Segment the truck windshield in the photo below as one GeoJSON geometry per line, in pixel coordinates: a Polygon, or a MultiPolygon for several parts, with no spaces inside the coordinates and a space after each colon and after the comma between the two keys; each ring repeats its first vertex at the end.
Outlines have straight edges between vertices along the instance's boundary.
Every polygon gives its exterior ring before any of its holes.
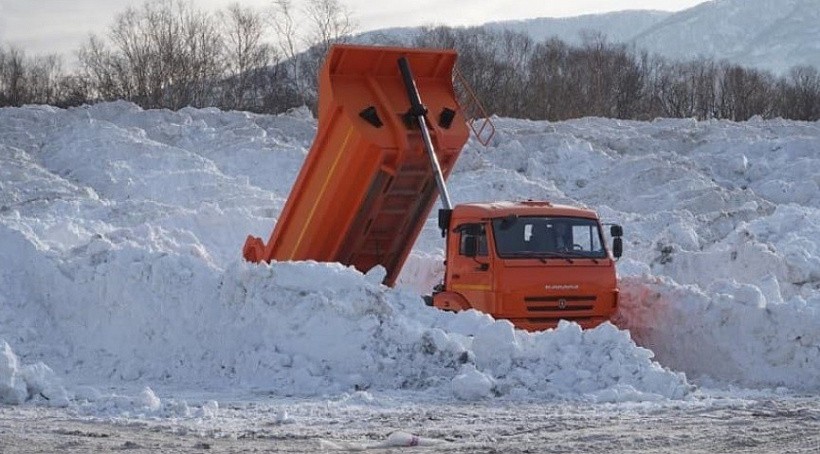
{"type": "Polygon", "coordinates": [[[500,258],[605,258],[607,254],[603,246],[602,234],[598,222],[592,219],[569,217],[539,217],[531,216],[523,217],[510,216],[492,220],[496,249],[500,258]]]}

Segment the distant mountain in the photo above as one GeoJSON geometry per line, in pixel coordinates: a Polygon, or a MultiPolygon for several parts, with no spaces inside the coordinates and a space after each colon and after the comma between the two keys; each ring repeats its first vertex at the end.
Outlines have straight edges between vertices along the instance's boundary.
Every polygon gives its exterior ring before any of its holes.
{"type": "MultiPolygon", "coordinates": [[[[669,12],[646,10],[634,10],[563,18],[540,18],[521,20],[490,22],[482,26],[494,31],[509,30],[528,34],[538,42],[553,38],[557,38],[570,44],[581,44],[584,33],[595,32],[604,33],[609,40],[615,42],[625,42],[630,40],[639,32],[647,29],[673,15],[669,12]]],[[[393,44],[408,44],[423,30],[418,27],[399,27],[378,30],[364,33],[354,38],[354,42],[393,44]]]]}
{"type": "MultiPolygon", "coordinates": [[[[676,13],[646,10],[627,11],[567,18],[543,18],[488,23],[483,26],[496,30],[506,29],[526,33],[538,41],[555,37],[572,44],[580,44],[584,32],[600,32],[613,42],[623,42],[675,60],[685,60],[702,57],[725,60],[782,74],[797,65],[810,65],[820,68],[820,0],[712,0],[676,13]]],[[[394,28],[365,33],[356,39],[360,42],[385,42],[391,44],[407,43],[420,32],[420,28],[394,28]]]]}
{"type": "Polygon", "coordinates": [[[581,44],[584,33],[591,32],[599,32],[605,34],[610,41],[619,42],[626,42],[635,37],[636,33],[648,29],[672,15],[670,12],[646,10],[633,10],[599,14],[586,15],[564,18],[541,18],[524,20],[493,22],[484,25],[489,28],[496,30],[508,29],[529,34],[534,40],[541,41],[552,38],[557,38],[571,44],[581,44]]]}
{"type": "Polygon", "coordinates": [[[672,15],[638,34],[631,41],[640,47],[674,59],[689,59],[701,56],[724,59],[741,64],[783,73],[794,65],[811,65],[820,67],[820,0],[716,0],[704,3],[672,15]]]}

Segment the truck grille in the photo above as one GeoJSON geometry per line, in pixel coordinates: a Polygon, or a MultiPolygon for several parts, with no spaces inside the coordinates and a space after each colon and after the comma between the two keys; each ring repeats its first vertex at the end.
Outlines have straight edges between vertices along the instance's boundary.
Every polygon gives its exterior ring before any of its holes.
{"type": "Polygon", "coordinates": [[[589,296],[531,296],[523,298],[529,312],[570,312],[589,311],[593,309],[597,297],[593,295],[589,296]]]}

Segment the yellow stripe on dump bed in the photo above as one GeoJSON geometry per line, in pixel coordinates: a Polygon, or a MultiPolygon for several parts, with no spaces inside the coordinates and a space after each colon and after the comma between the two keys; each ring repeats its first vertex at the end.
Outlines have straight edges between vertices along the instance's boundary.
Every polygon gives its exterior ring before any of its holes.
{"type": "MultiPolygon", "coordinates": [[[[308,215],[306,222],[304,222],[302,230],[290,254],[289,260],[293,260],[304,238],[305,233],[313,218],[318,205],[324,200],[323,196],[327,189],[327,187],[343,154],[340,151],[336,156],[326,177],[320,190],[319,195],[315,201],[308,215]]],[[[340,149],[345,150],[348,142],[353,132],[353,128],[349,128],[344,139],[340,149]]]]}

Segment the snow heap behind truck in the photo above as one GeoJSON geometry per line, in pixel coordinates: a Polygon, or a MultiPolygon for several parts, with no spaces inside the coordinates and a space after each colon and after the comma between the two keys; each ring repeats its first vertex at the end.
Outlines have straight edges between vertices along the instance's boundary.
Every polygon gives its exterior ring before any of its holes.
{"type": "Polygon", "coordinates": [[[427,303],[446,310],[476,309],[511,322],[519,328],[536,331],[553,327],[562,319],[578,322],[582,327],[593,327],[607,320],[617,307],[618,295],[614,257],[620,257],[622,228],[612,225],[613,253],[606,248],[601,224],[594,211],[537,201],[470,203],[452,207],[445,182],[470,134],[466,117],[457,100],[452,77],[457,53],[450,50],[333,45],[319,76],[318,131],[268,243],[249,235],[242,253],[249,262],[296,260],[339,262],[365,272],[380,264],[386,271],[384,285],[393,286],[439,194],[443,204],[438,221],[446,240],[445,280],[426,299],[427,303]]]}

